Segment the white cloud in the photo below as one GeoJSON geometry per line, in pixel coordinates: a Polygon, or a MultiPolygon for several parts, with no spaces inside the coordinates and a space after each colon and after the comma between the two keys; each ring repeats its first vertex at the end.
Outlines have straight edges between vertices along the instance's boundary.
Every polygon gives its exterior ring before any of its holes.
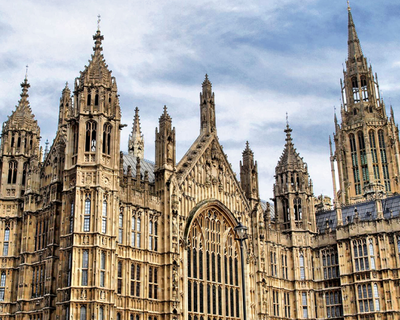
{"type": "MultiPolygon", "coordinates": [[[[314,192],[332,195],[327,137],[333,130],[333,105],[340,109],[340,94],[339,79],[342,75],[342,63],[346,60],[347,38],[346,4],[318,0],[298,1],[291,0],[255,1],[155,1],[76,1],[60,2],[15,0],[11,2],[2,2],[1,11],[0,37],[2,41],[0,48],[0,109],[1,121],[5,121],[18,101],[26,64],[29,65],[28,77],[31,84],[30,95],[31,105],[41,127],[43,140],[53,141],[57,124],[59,98],[66,81],[73,82],[90,58],[93,44],[92,37],[96,29],[97,14],[101,14],[101,29],[105,37],[103,44],[105,58],[117,80],[121,102],[123,122],[129,125],[122,132],[121,148],[125,151],[135,106],[140,107],[141,121],[146,144],[145,157],[154,159],[154,133],[163,105],[167,105],[177,131],[178,156],[182,156],[199,133],[199,93],[205,72],[209,72],[216,96],[218,134],[233,167],[239,175],[239,162],[245,141],[249,140],[259,167],[261,196],[266,199],[271,198],[274,170],[284,145],[285,112],[288,112],[295,145],[308,164],[311,177],[314,181],[314,192]]],[[[393,0],[380,3],[365,0],[362,13],[354,7],[353,14],[364,52],[379,75],[379,80],[383,95],[396,109],[400,102],[398,70],[400,45],[385,33],[398,34],[400,22],[394,13],[382,23],[381,16],[387,15],[387,8],[397,3],[393,0]],[[375,12],[372,16],[364,13],[375,12]]]]}

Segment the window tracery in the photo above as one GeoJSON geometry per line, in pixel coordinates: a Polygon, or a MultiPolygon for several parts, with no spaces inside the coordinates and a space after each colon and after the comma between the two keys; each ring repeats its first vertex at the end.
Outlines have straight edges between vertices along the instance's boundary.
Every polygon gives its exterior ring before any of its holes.
{"type": "Polygon", "coordinates": [[[102,152],[108,155],[110,155],[111,149],[111,133],[112,127],[110,123],[105,123],[103,129],[103,145],[102,152]]]}
{"type": "Polygon", "coordinates": [[[217,210],[213,208],[201,213],[192,223],[192,227],[188,235],[189,243],[187,250],[187,258],[188,288],[187,292],[188,310],[189,319],[204,319],[208,316],[222,316],[226,319],[238,319],[240,315],[239,284],[239,265],[238,261],[239,249],[238,245],[235,240],[235,235],[232,227],[227,219],[217,210]]]}
{"type": "Polygon", "coordinates": [[[382,167],[384,182],[386,191],[391,191],[390,179],[389,174],[388,162],[386,154],[386,148],[384,134],[383,130],[379,130],[378,133],[378,137],[380,152],[382,167]]]}
{"type": "Polygon", "coordinates": [[[17,179],[18,165],[17,161],[10,161],[9,163],[8,180],[8,184],[15,184],[17,179]]]}
{"type": "Polygon", "coordinates": [[[90,230],[90,226],[91,208],[91,199],[90,194],[88,194],[86,195],[84,211],[83,232],[89,232],[90,230]]]}
{"type": "Polygon", "coordinates": [[[86,135],[85,148],[85,152],[92,152],[96,151],[96,141],[97,123],[94,121],[90,121],[86,122],[86,135]]]}
{"type": "Polygon", "coordinates": [[[140,248],[141,246],[141,219],[140,212],[137,213],[132,215],[131,224],[131,246],[133,247],[140,248]]]}

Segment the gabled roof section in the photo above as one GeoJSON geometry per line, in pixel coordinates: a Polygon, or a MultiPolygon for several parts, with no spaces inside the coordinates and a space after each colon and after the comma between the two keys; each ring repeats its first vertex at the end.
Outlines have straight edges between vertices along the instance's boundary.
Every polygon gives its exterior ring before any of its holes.
{"type": "MultiPolygon", "coordinates": [[[[154,183],[155,181],[154,169],[155,165],[152,161],[142,158],[140,160],[140,173],[142,177],[144,177],[146,171],[148,172],[149,180],[150,183],[154,183]]],[[[125,175],[128,171],[128,166],[132,167],[131,168],[132,177],[136,177],[136,173],[137,157],[131,154],[124,152],[123,153],[123,167],[124,173],[125,175]]]]}
{"type": "Polygon", "coordinates": [[[104,38],[99,29],[93,37],[94,42],[95,40],[95,45],[93,48],[94,53],[92,55],[89,61],[89,65],[84,67],[86,68],[81,73],[79,80],[78,88],[85,86],[103,85],[105,87],[109,88],[116,85],[115,78],[111,76],[111,71],[109,70],[102,53],[102,41],[104,38]]]}
{"type": "Polygon", "coordinates": [[[231,165],[228,161],[215,133],[208,134],[204,133],[199,135],[199,136],[192,145],[178,164],[176,170],[177,181],[179,186],[183,184],[190,177],[189,174],[194,168],[198,164],[205,170],[206,178],[205,184],[222,184],[220,174],[228,175],[234,183],[238,195],[247,206],[249,205],[248,201],[231,167],[231,165]]]}
{"type": "Polygon", "coordinates": [[[28,97],[28,90],[30,86],[26,77],[25,77],[24,81],[21,85],[22,89],[21,98],[16,108],[9,117],[7,121],[3,125],[3,130],[24,130],[28,131],[35,132],[40,136],[40,129],[38,125],[34,115],[29,104],[28,97]]]}
{"type": "Polygon", "coordinates": [[[289,124],[287,124],[286,128],[284,131],[286,134],[286,143],[282,154],[278,162],[277,167],[284,167],[289,166],[300,167],[304,167],[304,163],[302,159],[293,144],[291,134],[292,130],[289,126],[289,124]]]}

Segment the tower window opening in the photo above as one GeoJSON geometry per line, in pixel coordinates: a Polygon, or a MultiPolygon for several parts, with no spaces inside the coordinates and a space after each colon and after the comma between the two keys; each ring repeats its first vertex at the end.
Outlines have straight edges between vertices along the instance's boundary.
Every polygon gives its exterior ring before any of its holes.
{"type": "Polygon", "coordinates": [[[90,106],[91,104],[91,94],[89,93],[87,97],[87,106],[90,106]]]}
{"type": "Polygon", "coordinates": [[[363,132],[359,131],[358,134],[358,138],[360,153],[361,166],[362,172],[362,176],[364,184],[365,185],[369,183],[369,175],[367,158],[365,145],[364,136],[363,132]]]}
{"type": "Polygon", "coordinates": [[[283,213],[284,222],[286,223],[290,221],[290,214],[288,201],[287,199],[283,199],[282,201],[283,213]]]}
{"type": "Polygon", "coordinates": [[[130,295],[139,297],[140,295],[140,279],[141,281],[140,273],[141,269],[139,264],[133,264],[132,262],[131,267],[131,286],[130,291],[131,289],[130,295]]]}
{"type": "Polygon", "coordinates": [[[157,221],[150,221],[149,224],[149,250],[152,250],[157,251],[158,249],[158,228],[157,221]]]}
{"type": "Polygon", "coordinates": [[[101,231],[102,233],[106,233],[107,229],[107,201],[105,200],[103,201],[102,214],[102,222],[101,231]]]}
{"type": "Polygon", "coordinates": [[[15,135],[16,134],[12,133],[11,140],[11,148],[13,148],[15,144],[15,135]]]}
{"type": "Polygon", "coordinates": [[[378,137],[380,152],[382,167],[384,182],[385,188],[387,192],[391,191],[390,179],[389,174],[388,162],[386,152],[386,148],[384,134],[383,130],[379,130],[378,133],[378,137]]]}
{"type": "Polygon", "coordinates": [[[22,187],[25,187],[26,179],[27,170],[28,164],[26,161],[23,165],[22,180],[22,187]]]}
{"type": "Polygon", "coordinates": [[[10,229],[7,227],[5,230],[4,234],[3,251],[3,256],[8,256],[9,246],[10,229]]]}
{"type": "Polygon", "coordinates": [[[356,77],[355,77],[353,78],[352,79],[352,87],[353,97],[354,103],[359,103],[360,101],[360,96],[359,91],[358,82],[356,77]]]}
{"type": "Polygon", "coordinates": [[[100,263],[100,287],[104,287],[105,285],[105,278],[106,260],[106,255],[104,251],[101,252],[100,263]]]}
{"type": "Polygon", "coordinates": [[[86,124],[86,136],[85,151],[88,152],[92,152],[96,151],[96,135],[97,123],[93,121],[88,121],[86,124]]]}
{"type": "Polygon", "coordinates": [[[8,184],[15,184],[17,179],[17,169],[18,165],[17,161],[12,161],[9,163],[8,180],[8,184]]]}
{"type": "Polygon", "coordinates": [[[294,206],[295,220],[297,221],[302,220],[302,214],[301,199],[299,198],[295,198],[294,201],[294,206]]]}
{"type": "Polygon", "coordinates": [[[78,126],[75,122],[72,126],[72,134],[73,138],[72,145],[72,153],[75,154],[78,152],[78,126]]]}
{"type": "Polygon", "coordinates": [[[374,312],[374,308],[372,290],[371,284],[365,284],[361,285],[358,285],[358,298],[359,312],[363,313],[366,312],[374,312]]]}
{"type": "Polygon", "coordinates": [[[375,132],[372,130],[370,130],[369,133],[369,138],[371,153],[372,157],[372,161],[374,176],[374,180],[379,183],[380,183],[379,163],[378,161],[376,145],[375,138],[375,132]]]}
{"type": "Polygon", "coordinates": [[[99,96],[96,92],[95,99],[95,106],[98,106],[99,104],[99,96]]]}
{"type": "Polygon", "coordinates": [[[84,217],[83,231],[85,232],[89,232],[90,230],[90,226],[91,208],[91,201],[90,196],[87,196],[86,201],[85,199],[84,217]]]}
{"type": "Polygon", "coordinates": [[[305,280],[305,270],[304,257],[302,253],[301,253],[299,257],[300,273],[300,280],[305,280]]]}
{"type": "Polygon", "coordinates": [[[103,145],[102,152],[108,155],[110,155],[111,147],[110,149],[111,143],[111,130],[112,128],[110,124],[108,123],[107,122],[104,126],[103,131],[103,145]]]}
{"type": "Polygon", "coordinates": [[[18,135],[17,144],[17,148],[20,148],[21,144],[21,137],[22,136],[18,135]]]}
{"type": "Polygon", "coordinates": [[[89,264],[88,259],[89,261],[89,255],[88,250],[84,250],[83,252],[82,259],[82,270],[81,285],[83,286],[87,286],[88,284],[88,268],[89,264]]]}
{"type": "Polygon", "coordinates": [[[122,267],[122,263],[123,262],[119,261],[117,266],[117,279],[118,277],[117,284],[117,292],[118,294],[122,294],[122,272],[123,274],[122,267]]]}
{"type": "Polygon", "coordinates": [[[118,242],[121,243],[123,242],[123,211],[122,207],[120,210],[121,210],[119,216],[119,223],[118,238],[118,242]]]}
{"type": "Polygon", "coordinates": [[[361,85],[362,95],[363,101],[368,102],[368,95],[367,82],[365,77],[362,77],[361,80],[361,85]]]}
{"type": "Polygon", "coordinates": [[[353,170],[353,175],[356,195],[362,194],[361,193],[361,189],[359,171],[358,161],[357,154],[357,150],[355,138],[354,134],[350,134],[349,137],[351,153],[352,164],[353,170]]]}

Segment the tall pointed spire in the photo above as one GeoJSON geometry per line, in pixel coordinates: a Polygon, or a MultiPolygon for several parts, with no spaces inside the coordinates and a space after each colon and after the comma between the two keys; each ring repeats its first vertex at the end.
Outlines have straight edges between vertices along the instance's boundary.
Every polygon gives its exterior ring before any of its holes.
{"type": "Polygon", "coordinates": [[[200,132],[209,134],[216,131],[215,107],[214,97],[214,93],[212,91],[212,85],[209,79],[207,73],[204,80],[202,84],[202,91],[200,94],[200,117],[201,125],[200,132]]]}
{"type": "Polygon", "coordinates": [[[96,33],[93,37],[93,40],[95,40],[95,47],[93,48],[94,52],[100,54],[103,49],[102,50],[101,43],[104,39],[103,35],[101,35],[100,27],[100,23],[101,19],[100,20],[100,15],[98,15],[97,25],[97,29],[96,33]]]}
{"type": "Polygon", "coordinates": [[[363,56],[362,51],[359,39],[356,30],[352,15],[350,6],[348,1],[348,58],[349,60],[353,58],[363,56]]]}
{"type": "Polygon", "coordinates": [[[129,137],[128,148],[129,153],[136,157],[137,158],[143,159],[144,155],[144,140],[141,131],[140,123],[139,110],[137,106],[135,109],[135,114],[132,128],[132,132],[129,137]]]}
{"type": "Polygon", "coordinates": [[[247,198],[251,200],[251,199],[255,200],[259,199],[258,176],[257,162],[254,159],[254,154],[249,145],[249,141],[246,141],[246,146],[242,154],[242,161],[240,161],[240,178],[241,186],[246,195],[247,198]]]}

